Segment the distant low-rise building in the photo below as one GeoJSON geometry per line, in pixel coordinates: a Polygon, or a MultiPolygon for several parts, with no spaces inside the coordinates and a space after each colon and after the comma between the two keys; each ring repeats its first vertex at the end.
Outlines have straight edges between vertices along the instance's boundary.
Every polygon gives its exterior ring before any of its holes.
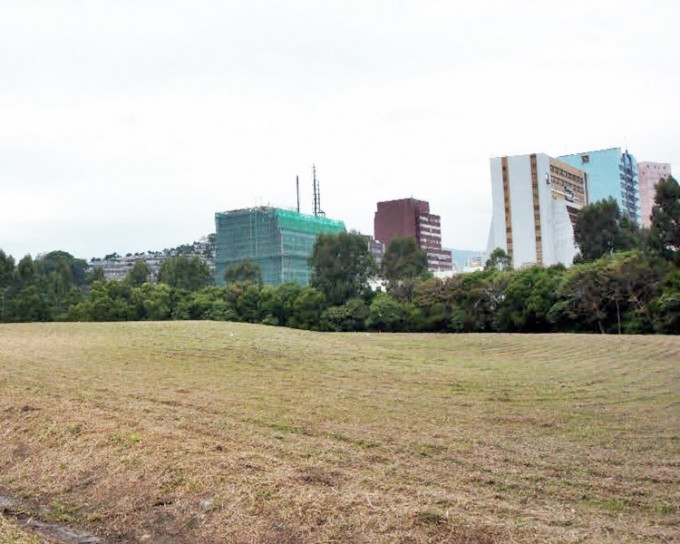
{"type": "Polygon", "coordinates": [[[149,281],[154,284],[157,280],[159,271],[164,261],[171,257],[182,255],[191,258],[196,257],[205,262],[211,273],[214,273],[214,235],[209,235],[195,242],[160,251],[149,251],[140,253],[121,255],[114,253],[102,258],[93,259],[88,263],[90,271],[97,269],[101,269],[105,280],[115,280],[120,281],[124,280],[137,261],[143,261],[149,268],[150,272],[149,281]]]}
{"type": "Polygon", "coordinates": [[[364,235],[367,242],[369,252],[373,257],[375,263],[378,268],[381,266],[382,260],[385,250],[384,244],[377,240],[372,236],[368,235],[364,235]]]}
{"type": "Polygon", "coordinates": [[[469,270],[476,270],[484,267],[483,266],[485,261],[485,252],[483,251],[454,249],[450,249],[452,256],[454,267],[457,272],[461,272],[469,270]]]}

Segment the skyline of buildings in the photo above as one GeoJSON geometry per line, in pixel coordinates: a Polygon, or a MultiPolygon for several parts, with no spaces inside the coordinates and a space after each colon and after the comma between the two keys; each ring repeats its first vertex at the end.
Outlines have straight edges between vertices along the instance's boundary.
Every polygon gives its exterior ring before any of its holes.
{"type": "MultiPolygon", "coordinates": [[[[646,161],[639,162],[627,151],[621,153],[619,147],[602,150],[585,152],[554,158],[542,153],[490,158],[492,190],[492,218],[486,250],[463,250],[442,247],[441,232],[441,216],[430,213],[429,202],[413,198],[378,202],[374,218],[374,236],[364,234],[370,251],[378,265],[390,239],[395,236],[413,236],[428,256],[428,268],[438,277],[444,277],[452,272],[469,271],[482,268],[490,252],[498,246],[510,255],[514,268],[536,264],[549,266],[558,262],[570,266],[578,250],[574,243],[573,223],[580,207],[610,196],[628,205],[627,216],[639,206],[638,220],[649,229],[656,182],[672,175],[671,164],[646,161]],[[565,161],[585,165],[583,169],[573,167],[565,161]],[[618,169],[617,180],[612,184],[612,172],[618,169]]],[[[216,213],[216,231],[220,230],[220,217],[244,214],[248,217],[250,251],[236,250],[230,259],[224,259],[224,238],[222,238],[221,264],[216,267],[217,258],[208,259],[218,284],[223,282],[224,271],[228,265],[248,257],[259,263],[268,283],[294,280],[308,283],[309,273],[306,263],[317,234],[329,225],[318,230],[318,222],[336,225],[330,231],[346,230],[343,222],[278,208],[260,207],[216,213]],[[273,222],[263,230],[267,232],[263,239],[262,228],[267,221],[253,219],[253,213],[268,214],[273,222]],[[280,252],[270,251],[268,258],[262,257],[266,247],[278,247],[280,252]]],[[[158,251],[112,259],[92,259],[91,267],[102,268],[107,279],[123,279],[139,257],[152,268],[152,281],[163,259],[158,251]]]]}
{"type": "Polygon", "coordinates": [[[669,163],[637,162],[630,151],[616,147],[607,149],[588,151],[553,158],[543,153],[498,157],[490,159],[492,194],[492,217],[486,255],[498,247],[508,253],[514,268],[538,264],[548,266],[559,263],[570,266],[578,250],[574,242],[574,222],[577,212],[584,206],[610,197],[615,199],[624,215],[642,226],[649,227],[655,192],[655,183],[671,175],[671,168],[669,163]]]}
{"type": "MultiPolygon", "coordinates": [[[[346,232],[344,222],[327,218],[321,214],[308,215],[295,211],[263,206],[215,213],[215,283],[222,286],[225,282],[224,273],[228,267],[248,259],[259,265],[264,285],[276,285],[289,281],[295,281],[301,285],[308,285],[311,274],[308,262],[318,234],[346,232]]],[[[367,247],[378,263],[386,247],[394,237],[413,236],[421,249],[428,255],[428,269],[435,273],[453,272],[452,252],[441,248],[441,217],[430,213],[429,202],[409,198],[378,203],[374,218],[375,236],[365,235],[367,247]]]]}
{"type": "MultiPolygon", "coordinates": [[[[671,164],[638,160],[628,151],[614,147],[554,157],[541,153],[490,158],[492,194],[492,216],[486,251],[467,251],[477,257],[474,264],[483,264],[489,253],[497,247],[504,249],[516,267],[538,264],[549,266],[558,262],[570,266],[578,248],[574,245],[573,220],[579,209],[585,205],[610,197],[616,200],[623,213],[645,227],[649,228],[656,183],[672,175],[671,164]]],[[[247,255],[260,264],[267,282],[295,280],[306,283],[309,277],[308,270],[303,272],[317,233],[345,230],[344,222],[267,206],[216,213],[216,232],[220,229],[221,216],[259,210],[261,217],[255,221],[251,215],[249,222],[251,249],[246,252],[235,250],[230,258],[222,251],[216,275],[217,283],[221,282],[225,267],[243,258],[238,255],[247,255]],[[268,238],[269,242],[256,242],[258,236],[268,238]],[[265,258],[265,247],[273,248],[265,258]],[[278,259],[276,268],[269,266],[278,259]],[[319,222],[328,224],[319,228],[319,222]]],[[[442,248],[441,215],[430,213],[430,202],[412,197],[378,202],[374,217],[374,239],[366,235],[370,250],[378,263],[390,239],[396,236],[413,236],[428,256],[428,268],[434,273],[445,273],[470,267],[460,256],[453,263],[452,248],[465,244],[449,244],[447,249],[442,248]]],[[[134,263],[132,256],[92,265],[106,269],[106,276],[122,277],[134,263]]],[[[143,258],[151,262],[154,274],[160,261],[152,251],[143,258]]]]}

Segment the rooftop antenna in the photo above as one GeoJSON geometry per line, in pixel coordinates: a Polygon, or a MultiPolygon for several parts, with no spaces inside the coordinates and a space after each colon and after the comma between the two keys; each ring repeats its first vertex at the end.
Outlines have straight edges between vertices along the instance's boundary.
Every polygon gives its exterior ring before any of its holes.
{"type": "Polygon", "coordinates": [[[299,181],[299,176],[296,176],[296,184],[297,204],[297,213],[300,213],[300,200],[299,181]]]}
{"type": "Polygon", "coordinates": [[[314,164],[313,167],[313,178],[314,208],[314,216],[325,216],[325,212],[322,211],[320,205],[320,192],[319,183],[316,177],[316,169],[314,164]]]}

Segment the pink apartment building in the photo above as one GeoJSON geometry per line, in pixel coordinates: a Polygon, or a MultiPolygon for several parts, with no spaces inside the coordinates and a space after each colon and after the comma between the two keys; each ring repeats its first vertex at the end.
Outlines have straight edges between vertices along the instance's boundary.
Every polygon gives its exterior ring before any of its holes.
{"type": "Polygon", "coordinates": [[[649,228],[651,225],[651,214],[654,203],[655,191],[655,186],[658,181],[671,175],[671,165],[667,163],[643,162],[638,162],[638,177],[640,197],[640,210],[642,226],[649,228]]]}

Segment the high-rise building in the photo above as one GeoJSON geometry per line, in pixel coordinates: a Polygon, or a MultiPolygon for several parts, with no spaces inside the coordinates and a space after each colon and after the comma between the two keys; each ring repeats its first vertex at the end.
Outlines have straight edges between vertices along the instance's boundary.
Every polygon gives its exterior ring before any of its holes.
{"type": "Polygon", "coordinates": [[[218,285],[225,284],[224,273],[229,266],[248,259],[260,265],[264,285],[276,285],[289,281],[295,281],[301,285],[307,285],[311,274],[307,261],[312,253],[317,234],[345,232],[345,226],[343,222],[319,216],[301,214],[297,212],[268,207],[259,207],[215,213],[216,229],[216,265],[215,280],[218,285]]]}
{"type": "Polygon", "coordinates": [[[651,225],[651,215],[655,197],[655,186],[659,181],[672,175],[671,171],[671,167],[670,163],[641,162],[638,165],[638,175],[640,199],[640,209],[642,226],[649,228],[651,225]]]}
{"type": "Polygon", "coordinates": [[[439,215],[431,214],[428,202],[412,198],[378,202],[374,218],[374,235],[376,239],[387,247],[391,238],[414,236],[419,247],[427,254],[429,271],[452,271],[452,259],[451,252],[441,248],[441,220],[439,215]]]}
{"type": "Polygon", "coordinates": [[[577,213],[587,202],[587,180],[584,172],[544,154],[499,157],[490,159],[493,206],[492,222],[489,236],[488,253],[499,247],[511,257],[513,266],[517,268],[537,264],[549,266],[559,263],[570,266],[577,251],[574,241],[573,221],[577,213]]]}
{"type": "Polygon", "coordinates": [[[594,202],[612,197],[616,200],[623,214],[639,223],[640,219],[640,199],[637,163],[634,157],[627,150],[622,153],[621,148],[612,148],[599,150],[561,156],[556,158],[561,161],[585,172],[588,177],[588,202],[594,202]]]}

